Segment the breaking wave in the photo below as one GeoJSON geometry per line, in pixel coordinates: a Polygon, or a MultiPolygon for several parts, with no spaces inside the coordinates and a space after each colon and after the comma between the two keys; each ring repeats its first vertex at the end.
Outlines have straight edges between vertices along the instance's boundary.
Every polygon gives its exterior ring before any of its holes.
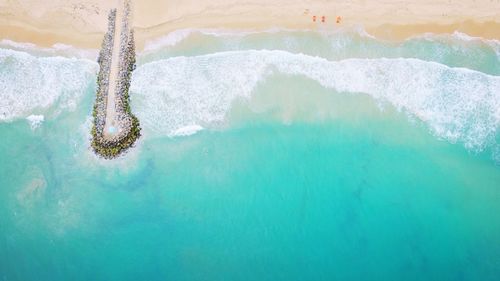
{"type": "Polygon", "coordinates": [[[57,102],[59,109],[74,109],[80,98],[87,89],[95,84],[95,78],[98,68],[97,63],[83,59],[56,57],[37,57],[27,53],[8,49],[0,49],[0,121],[9,121],[35,114],[40,114],[57,102]]]}
{"type": "Polygon", "coordinates": [[[438,63],[406,58],[351,59],[332,61],[302,54],[293,54],[285,51],[250,50],[246,51],[233,51],[193,57],[176,57],[142,65],[134,73],[131,89],[135,110],[146,127],[162,134],[173,135],[181,128],[198,124],[204,127],[222,123],[236,98],[249,98],[257,84],[273,74],[298,75],[314,80],[324,87],[338,92],[367,94],[375,99],[389,102],[396,108],[416,117],[426,123],[434,134],[451,142],[461,142],[469,149],[479,151],[492,144],[497,145],[495,140],[500,121],[500,77],[494,76],[463,68],[453,68],[438,63]]]}
{"type": "MultiPolygon", "coordinates": [[[[193,134],[204,128],[213,128],[225,122],[234,100],[250,98],[258,85],[274,74],[295,75],[314,80],[324,87],[338,92],[367,94],[377,100],[389,102],[396,108],[424,121],[435,135],[454,143],[459,142],[469,149],[479,152],[490,145],[495,155],[499,155],[498,132],[500,121],[500,76],[496,76],[500,62],[500,41],[470,37],[459,32],[449,35],[424,34],[393,45],[380,41],[358,29],[358,38],[347,32],[334,34],[334,40],[327,34],[313,34],[303,31],[269,30],[282,39],[271,41],[251,39],[284,50],[231,50],[235,48],[247,48],[253,45],[224,44],[216,48],[217,53],[204,54],[215,49],[211,48],[186,56],[179,56],[163,59],[163,48],[174,47],[193,34],[200,33],[206,36],[222,37],[223,41],[235,38],[236,42],[246,36],[261,36],[255,32],[239,33],[212,30],[183,30],[151,43],[141,57],[151,56],[134,73],[131,87],[133,107],[145,128],[163,135],[180,136],[193,134]],[[298,32],[307,33],[314,46],[322,45],[321,49],[308,50],[312,44],[300,45],[303,39],[294,39],[298,32]],[[346,52],[362,38],[364,47],[346,52]],[[407,54],[418,54],[419,50],[426,54],[412,58],[407,54]]],[[[33,51],[34,46],[5,41],[0,43],[11,49],[0,49],[0,122],[26,118],[35,126],[28,116],[43,116],[50,119],[49,107],[56,110],[73,109],[87,90],[94,86],[98,65],[94,61],[86,59],[87,53],[68,58],[76,51],[67,45],[33,51]]]]}
{"type": "Polygon", "coordinates": [[[233,31],[221,29],[185,29],[172,32],[165,36],[147,42],[144,50],[139,58],[139,62],[144,64],[181,55],[188,56],[198,56],[221,52],[260,49],[281,50],[297,54],[304,54],[312,56],[319,56],[332,61],[336,61],[351,58],[414,58],[426,61],[433,61],[453,67],[463,67],[494,75],[500,75],[500,41],[474,37],[458,32],[451,34],[436,34],[428,33],[412,37],[400,42],[396,42],[381,40],[371,36],[360,26],[358,27],[316,31],[302,30],[272,29],[258,32],[254,31],[233,31]]]}

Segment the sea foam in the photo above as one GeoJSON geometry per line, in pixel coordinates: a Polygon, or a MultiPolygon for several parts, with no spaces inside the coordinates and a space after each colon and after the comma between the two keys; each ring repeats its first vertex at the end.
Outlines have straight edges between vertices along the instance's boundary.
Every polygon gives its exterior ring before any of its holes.
{"type": "Polygon", "coordinates": [[[442,64],[414,59],[349,59],[338,61],[330,61],[322,58],[282,51],[250,50],[225,52],[193,57],[176,57],[142,65],[135,71],[131,88],[134,106],[141,121],[147,127],[162,134],[172,135],[181,128],[194,124],[199,124],[208,127],[222,123],[236,98],[250,98],[256,85],[274,73],[303,76],[316,81],[324,87],[340,92],[368,94],[375,99],[390,102],[396,109],[404,111],[426,123],[435,135],[451,142],[462,142],[468,149],[481,150],[489,144],[494,143],[500,121],[500,77],[493,76],[463,68],[451,68],[442,64]]]}
{"type": "Polygon", "coordinates": [[[293,34],[310,32],[327,37],[332,36],[336,36],[340,34],[347,34],[351,35],[355,34],[366,38],[377,39],[370,34],[361,26],[357,25],[352,27],[344,28],[338,28],[333,30],[329,29],[314,30],[310,29],[292,29],[277,27],[262,30],[242,29],[241,30],[235,29],[213,28],[193,28],[181,29],[173,31],[164,36],[146,41],[143,53],[148,53],[160,50],[165,48],[174,46],[182,42],[195,34],[199,34],[206,35],[218,38],[229,39],[242,38],[258,34],[266,34],[271,35],[281,33],[293,34]]]}
{"type": "Polygon", "coordinates": [[[29,123],[32,130],[38,129],[37,128],[41,125],[44,120],[44,116],[42,115],[31,115],[26,118],[26,119],[29,123]]]}
{"type": "Polygon", "coordinates": [[[99,50],[95,49],[87,49],[77,48],[71,45],[59,43],[54,44],[52,47],[40,47],[35,44],[26,42],[17,42],[7,39],[2,39],[0,42],[0,48],[7,49],[29,53],[33,55],[48,56],[61,56],[71,58],[76,58],[87,59],[95,61],[97,58],[99,50]]]}
{"type": "Polygon", "coordinates": [[[174,131],[171,135],[172,136],[187,136],[192,135],[204,129],[200,126],[195,124],[196,125],[191,125],[180,128],[174,131]]]}
{"type": "Polygon", "coordinates": [[[37,57],[24,52],[6,49],[0,49],[0,121],[10,121],[14,119],[41,113],[56,103],[58,104],[58,110],[75,108],[79,99],[87,89],[95,84],[95,78],[98,66],[95,62],[83,59],[56,57],[37,57]]]}
{"type": "Polygon", "coordinates": [[[297,54],[304,54],[312,56],[319,56],[332,61],[353,58],[414,58],[426,61],[433,61],[453,67],[463,67],[494,75],[500,75],[500,42],[496,40],[491,40],[469,36],[459,32],[451,34],[436,34],[428,33],[412,37],[399,42],[386,41],[378,39],[366,32],[360,25],[356,27],[314,31],[302,30],[273,29],[259,32],[250,30],[237,32],[220,29],[209,30],[205,29],[187,29],[171,32],[167,36],[158,38],[147,43],[145,49],[139,58],[139,63],[147,63],[180,55],[197,56],[222,52],[255,49],[264,49],[281,50],[297,54]],[[205,42],[201,46],[199,42],[205,42]]]}
{"type": "Polygon", "coordinates": [[[486,46],[494,51],[499,61],[500,59],[500,40],[492,39],[484,39],[486,38],[472,36],[462,32],[456,31],[451,34],[445,34],[425,33],[421,35],[412,36],[404,41],[421,40],[425,40],[433,42],[441,42],[448,43],[452,49],[456,51],[457,45],[461,44],[466,44],[470,47],[470,44],[476,44],[476,46],[486,46]]]}

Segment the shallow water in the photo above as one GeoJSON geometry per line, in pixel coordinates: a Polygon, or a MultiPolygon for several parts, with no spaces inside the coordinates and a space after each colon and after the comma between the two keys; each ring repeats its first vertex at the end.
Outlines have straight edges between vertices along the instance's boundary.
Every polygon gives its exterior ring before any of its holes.
{"type": "Polygon", "coordinates": [[[324,34],[304,31],[279,31],[243,34],[215,34],[197,31],[174,34],[153,44],[141,55],[132,83],[132,108],[141,121],[144,135],[134,149],[113,162],[96,158],[89,149],[89,134],[97,64],[85,58],[54,57],[50,51],[0,49],[0,148],[0,280],[410,280],[498,280],[500,273],[500,154],[498,129],[500,122],[500,43],[460,35],[427,35],[398,43],[384,42],[357,31],[324,34]]]}

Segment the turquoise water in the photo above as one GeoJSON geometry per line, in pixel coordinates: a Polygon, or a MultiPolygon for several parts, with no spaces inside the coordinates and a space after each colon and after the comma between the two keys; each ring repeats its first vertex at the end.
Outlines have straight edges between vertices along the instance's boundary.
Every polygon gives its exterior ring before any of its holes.
{"type": "Polygon", "coordinates": [[[132,84],[132,108],[142,122],[144,135],[136,147],[120,159],[109,161],[96,158],[89,149],[89,132],[97,66],[90,58],[55,57],[47,52],[9,48],[0,49],[0,172],[0,280],[498,280],[500,276],[500,113],[500,43],[459,35],[428,35],[397,43],[381,41],[355,31],[326,34],[311,32],[280,31],[263,33],[217,35],[195,31],[173,42],[168,38],[141,54],[132,84]]]}

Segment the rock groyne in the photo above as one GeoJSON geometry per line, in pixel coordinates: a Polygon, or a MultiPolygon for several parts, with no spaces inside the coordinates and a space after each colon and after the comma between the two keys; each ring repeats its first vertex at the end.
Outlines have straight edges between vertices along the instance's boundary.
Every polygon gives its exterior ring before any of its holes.
{"type": "Polygon", "coordinates": [[[96,99],[93,110],[93,126],[91,131],[92,139],[91,145],[95,153],[107,159],[115,158],[132,146],[141,134],[139,120],[131,113],[129,90],[132,73],[134,71],[136,62],[134,32],[129,28],[130,12],[130,6],[126,0],[123,10],[111,10],[108,17],[108,28],[103,40],[102,47],[98,59],[100,70],[98,74],[96,99]],[[121,16],[121,26],[116,26],[121,16]],[[119,35],[119,40],[115,35],[119,35]],[[113,54],[118,51],[118,55],[113,54]]]}

